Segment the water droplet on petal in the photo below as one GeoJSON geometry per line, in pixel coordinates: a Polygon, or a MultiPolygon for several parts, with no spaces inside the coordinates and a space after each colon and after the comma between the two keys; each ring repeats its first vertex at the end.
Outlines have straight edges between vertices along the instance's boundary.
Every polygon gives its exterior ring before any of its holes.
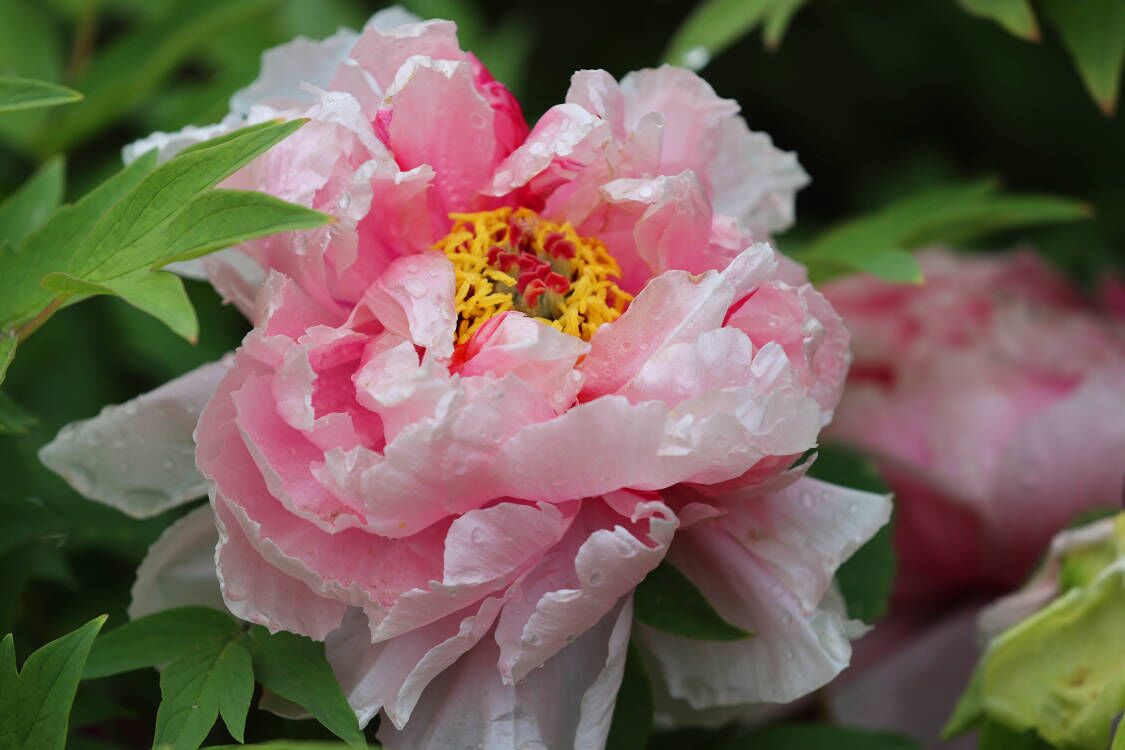
{"type": "Polygon", "coordinates": [[[486,536],[484,530],[480,528],[475,528],[470,532],[470,537],[471,541],[475,544],[482,544],[485,540],[486,536]]]}
{"type": "Polygon", "coordinates": [[[415,298],[422,298],[425,294],[425,286],[420,282],[414,279],[409,279],[404,282],[404,287],[408,293],[415,298]]]}
{"type": "Polygon", "coordinates": [[[598,586],[602,582],[603,578],[602,573],[598,572],[593,572],[589,577],[589,584],[592,586],[598,586]]]}
{"type": "Polygon", "coordinates": [[[233,584],[227,586],[224,591],[225,597],[231,601],[239,602],[244,600],[247,595],[246,591],[241,587],[233,584]]]}

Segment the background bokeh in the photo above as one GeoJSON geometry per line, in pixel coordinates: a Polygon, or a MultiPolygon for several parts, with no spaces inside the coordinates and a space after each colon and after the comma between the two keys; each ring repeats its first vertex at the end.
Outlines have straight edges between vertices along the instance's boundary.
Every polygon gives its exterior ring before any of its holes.
{"type": "MultiPolygon", "coordinates": [[[[992,23],[967,15],[951,0],[817,0],[798,13],[778,51],[766,51],[759,35],[747,36],[713,60],[703,73],[720,94],[738,100],[752,128],[769,132],[780,147],[796,151],[813,180],[798,200],[798,238],[922,188],[955,179],[997,177],[1010,189],[1049,192],[1079,198],[1094,207],[1093,219],[1001,237],[995,247],[1030,241],[1084,285],[1111,268],[1125,269],[1125,130],[1119,117],[1105,117],[1087,95],[1064,49],[1048,28],[1038,45],[1019,40],[992,23]]],[[[0,72],[66,83],[88,94],[80,105],[0,117],[0,197],[6,194],[54,154],[66,153],[69,199],[79,196],[119,167],[121,146],[152,131],[215,122],[225,114],[228,96],[255,78],[262,50],[300,34],[321,38],[342,25],[358,27],[383,4],[355,0],[0,0],[0,72]]],[[[139,523],[82,500],[38,463],[36,452],[62,425],[143,392],[238,345],[246,324],[206,286],[192,282],[189,289],[200,316],[201,338],[194,347],[120,301],[98,298],[62,312],[22,347],[5,384],[10,395],[40,419],[28,435],[0,435],[0,525],[42,524],[34,541],[0,547],[0,634],[14,629],[20,655],[104,611],[121,623],[134,567],[169,517],[139,523]]],[[[656,63],[693,4],[670,0],[570,0],[555,2],[421,0],[404,4],[421,15],[451,17],[461,25],[463,46],[474,50],[519,97],[530,121],[563,97],[574,69],[603,67],[616,76],[656,63]]],[[[84,683],[73,724],[118,717],[71,743],[76,747],[143,746],[158,702],[157,676],[146,671],[108,687],[84,683]]],[[[317,730],[287,727],[289,735],[317,730]]],[[[255,714],[259,723],[282,721],[255,714]]]]}

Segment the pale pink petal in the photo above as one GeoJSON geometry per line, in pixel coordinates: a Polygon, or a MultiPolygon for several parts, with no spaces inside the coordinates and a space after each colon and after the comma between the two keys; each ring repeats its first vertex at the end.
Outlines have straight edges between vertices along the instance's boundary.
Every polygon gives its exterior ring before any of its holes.
{"type": "Polygon", "coordinates": [[[632,518],[621,518],[600,508],[585,508],[568,533],[518,584],[524,596],[505,605],[496,629],[496,639],[500,646],[499,670],[504,681],[517,683],[599,621],[621,598],[631,592],[663,558],[677,526],[677,519],[670,509],[659,501],[639,504],[632,518]]]}
{"type": "Polygon", "coordinates": [[[579,70],[572,75],[565,102],[576,104],[609,123],[614,139],[618,141],[625,141],[628,137],[625,124],[625,99],[616,80],[604,70],[579,70]]]}
{"type": "Polygon", "coordinates": [[[449,391],[437,403],[436,412],[404,429],[388,444],[381,456],[359,449],[348,454],[328,453],[328,468],[345,481],[352,497],[362,498],[370,529],[386,536],[405,537],[450,514],[464,512],[494,498],[512,494],[504,491],[499,462],[505,445],[526,426],[552,419],[557,414],[545,396],[512,373],[499,379],[483,377],[460,378],[452,381],[449,391]]]}
{"type": "Polygon", "coordinates": [[[381,709],[398,729],[404,727],[425,688],[486,635],[492,626],[501,604],[501,598],[488,598],[482,603],[389,640],[373,643],[366,617],[357,609],[350,610],[342,627],[326,639],[326,656],[363,728],[381,709]]]}
{"type": "Polygon", "coordinates": [[[476,332],[467,345],[464,364],[460,370],[461,376],[483,376],[502,377],[511,373],[543,393],[557,410],[561,411],[572,405],[583,381],[581,372],[575,368],[578,360],[589,352],[589,345],[576,337],[568,335],[519,313],[505,313],[490,320],[476,332]]]}
{"type": "Polygon", "coordinates": [[[805,477],[786,487],[765,495],[748,492],[735,493],[712,501],[727,512],[722,524],[728,533],[736,537],[761,560],[768,562],[807,612],[812,612],[825,595],[839,566],[889,520],[891,509],[890,497],[845,488],[805,477]]]}
{"type": "Polygon", "coordinates": [[[218,534],[211,505],[204,504],[170,525],[152,545],[137,571],[137,576],[131,590],[131,602],[127,610],[131,620],[168,609],[186,606],[203,606],[221,610],[225,609],[216,574],[215,555],[218,534]]]}
{"type": "MultiPolygon", "coordinates": [[[[751,544],[734,536],[736,532],[722,518],[696,525],[680,533],[669,552],[669,560],[694,583],[725,620],[755,635],[738,641],[694,641],[643,627],[639,633],[659,664],[672,696],[687,700],[695,709],[759,702],[782,702],[794,700],[827,683],[848,665],[851,651],[848,636],[853,626],[846,620],[838,594],[829,589],[817,608],[807,611],[798,593],[789,588],[789,579],[765,558],[759,556],[751,544]]],[[[816,543],[810,534],[807,544],[816,543]]]]}
{"type": "Polygon", "coordinates": [[[705,331],[694,340],[671,344],[661,349],[648,359],[634,378],[621,392],[633,403],[651,400],[658,400],[675,407],[686,400],[719,389],[747,386],[753,379],[754,346],[743,332],[735,328],[723,327],[705,331]]]}
{"type": "Polygon", "coordinates": [[[152,391],[124,404],[107,406],[97,417],[68,425],[52,441],[40,450],[39,458],[50,469],[64,478],[80,494],[116,508],[135,518],[149,517],[206,494],[207,484],[195,466],[192,434],[204,406],[231,365],[232,359],[226,358],[196,369],[152,391]]]}
{"type": "Polygon", "coordinates": [[[449,260],[441,253],[428,252],[395,260],[365,293],[359,310],[367,309],[389,331],[427,350],[433,357],[446,358],[452,355],[456,314],[454,306],[455,285],[453,267],[449,260]]]}
{"type": "Polygon", "coordinates": [[[850,359],[848,348],[849,336],[840,318],[818,292],[808,285],[793,287],[781,281],[771,281],[761,286],[742,302],[730,316],[726,324],[744,330],[757,347],[773,341],[783,346],[795,371],[800,374],[804,386],[825,410],[824,424],[830,420],[834,407],[839,401],[850,359]]]}
{"type": "Polygon", "coordinates": [[[664,119],[664,128],[661,170],[662,174],[678,174],[686,170],[694,170],[710,191],[708,169],[717,156],[719,127],[722,122],[737,115],[739,108],[735,101],[719,98],[709,84],[692,71],[666,65],[659,68],[632,72],[620,81],[626,108],[626,125],[631,130],[649,113],[660,113],[664,119]]]}
{"type": "Polygon", "coordinates": [[[795,216],[795,193],[809,183],[809,177],[798,162],[795,153],[777,150],[768,134],[751,131],[742,117],[729,117],[719,124],[716,154],[708,174],[712,192],[712,200],[715,211],[737,218],[759,237],[783,231],[793,224],[795,216]]]}
{"type": "Polygon", "coordinates": [[[546,192],[571,178],[598,155],[610,138],[609,127],[604,121],[581,106],[567,103],[554,106],[539,119],[523,144],[497,165],[485,192],[490,195],[501,196],[534,182],[533,187],[536,192],[546,192]]]}
{"type": "Polygon", "coordinates": [[[754,245],[738,256],[722,272],[710,271],[698,276],[682,271],[669,271],[653,279],[632,302],[621,318],[599,328],[591,342],[591,351],[582,366],[586,381],[582,397],[587,398],[618,391],[634,377],[646,360],[665,346],[693,339],[704,331],[720,327],[729,309],[734,302],[767,279],[776,266],[775,254],[767,245],[754,245]]]}
{"type": "Polygon", "coordinates": [[[502,683],[495,668],[499,650],[493,640],[485,638],[425,690],[405,729],[399,731],[386,721],[377,735],[384,745],[399,750],[463,750],[466,746],[502,750],[525,750],[548,748],[552,750],[603,750],[608,733],[616,694],[622,678],[632,612],[631,604],[626,601],[542,667],[514,686],[502,683]]]}
{"type": "Polygon", "coordinates": [[[230,99],[231,111],[245,116],[253,106],[266,105],[275,109],[303,109],[316,98],[302,83],[321,88],[327,86],[355,43],[358,35],[353,30],[341,28],[335,34],[322,40],[313,40],[299,36],[291,41],[263,52],[259,76],[252,84],[236,92],[230,99]]]}
{"type": "Polygon", "coordinates": [[[1034,416],[1015,434],[1000,457],[992,490],[994,502],[981,509],[990,526],[989,544],[998,546],[997,554],[1016,557],[1031,565],[1052,535],[1084,511],[1099,508],[1120,508],[1125,484],[1125,400],[1125,368],[1105,368],[1089,373],[1082,386],[1034,416]]]}
{"type": "Polygon", "coordinates": [[[422,56],[434,59],[460,61],[466,57],[458,45],[455,24],[449,21],[435,20],[416,23],[397,23],[391,27],[380,21],[377,15],[369,23],[351,49],[350,55],[374,80],[381,90],[388,91],[398,72],[408,59],[415,56],[422,56]]]}
{"type": "Polygon", "coordinates": [[[674,268],[695,273],[724,268],[742,248],[738,248],[728,255],[712,255],[709,240],[712,223],[712,209],[695,175],[690,171],[674,176],[662,176],[651,179],[620,178],[604,185],[601,192],[614,204],[639,206],[633,230],[636,254],[649,266],[654,276],[674,268]]]}
{"type": "Polygon", "coordinates": [[[214,558],[223,599],[228,609],[240,619],[265,626],[272,632],[283,630],[322,640],[340,625],[346,606],[340,602],[317,595],[301,582],[283,573],[264,560],[246,538],[240,525],[231,515],[226,501],[218,494],[215,499],[215,515],[219,536],[218,546],[214,558]]]}

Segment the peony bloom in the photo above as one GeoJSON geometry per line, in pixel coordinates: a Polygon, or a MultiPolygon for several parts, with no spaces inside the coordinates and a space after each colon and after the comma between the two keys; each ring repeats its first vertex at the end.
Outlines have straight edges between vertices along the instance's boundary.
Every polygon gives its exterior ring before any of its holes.
{"type": "Polygon", "coordinates": [[[845,396],[829,435],[875,455],[899,501],[895,532],[900,561],[898,594],[905,599],[930,598],[968,590],[991,591],[1014,588],[1028,573],[1055,533],[1085,510],[1119,505],[1125,478],[1125,337],[1119,324],[1099,317],[1056,272],[1030,252],[970,258],[935,249],[919,256],[927,278],[922,287],[901,287],[855,276],[829,284],[824,291],[851,331],[855,358],[845,396]]]}
{"type": "Polygon", "coordinates": [[[325,640],[329,659],[362,724],[382,712],[380,738],[390,748],[600,748],[604,744],[631,634],[640,640],[671,696],[698,709],[795,698],[827,682],[848,663],[850,626],[832,582],[835,569],[888,518],[888,499],[815,482],[794,465],[832,416],[847,366],[847,335],[828,303],[765,240],[792,219],[793,192],[807,180],[792,155],[779,152],[693,73],[669,67],[632,74],[619,83],[602,71],[579,71],[565,99],[529,129],[514,98],[457,40],[451,22],[414,22],[397,12],[319,43],[299,40],[266,54],[261,79],[232,99],[232,115],[220,125],[152,136],[126,155],[157,147],[165,154],[249,121],[304,116],[309,123],[229,181],[332,213],[338,222],[321,230],[274,237],[220,253],[185,271],[203,273],[250,317],[254,327],[235,354],[62,432],[41,456],[81,492],[134,514],[151,514],[209,492],[211,502],[172,525],[144,560],[134,589],[133,616],[180,604],[214,604],[243,619],[325,640]],[[743,641],[704,642],[675,637],[632,622],[631,591],[665,558],[681,570],[728,621],[757,634],[743,641]]]}

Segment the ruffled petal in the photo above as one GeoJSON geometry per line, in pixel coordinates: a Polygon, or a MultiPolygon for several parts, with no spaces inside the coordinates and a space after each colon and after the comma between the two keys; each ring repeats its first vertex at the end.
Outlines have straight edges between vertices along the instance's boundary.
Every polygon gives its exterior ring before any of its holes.
{"type": "Polygon", "coordinates": [[[389,640],[373,643],[367,620],[361,610],[351,609],[341,628],[326,639],[326,656],[363,728],[382,709],[393,725],[400,729],[404,727],[423,692],[430,683],[486,635],[498,614],[502,600],[495,597],[389,640]]]}
{"type": "Polygon", "coordinates": [[[350,29],[341,28],[335,34],[322,40],[313,40],[300,36],[291,41],[263,52],[259,76],[252,84],[236,92],[230,99],[231,112],[246,116],[252,107],[265,105],[277,110],[291,109],[300,110],[315,101],[315,95],[307,87],[325,88],[329,83],[355,43],[358,35],[350,29]]]}
{"type": "Polygon", "coordinates": [[[285,574],[267,562],[248,541],[240,525],[232,516],[225,499],[216,494],[215,503],[215,520],[218,528],[219,540],[214,559],[224,603],[233,614],[243,620],[265,626],[272,632],[283,630],[322,640],[340,625],[347,606],[339,602],[317,595],[301,582],[285,574]]]}
{"type": "Polygon", "coordinates": [[[226,358],[198,368],[152,391],[124,404],[105,407],[97,417],[67,425],[39,454],[40,460],[50,469],[64,478],[80,494],[111,506],[135,518],[149,517],[206,494],[207,484],[195,466],[192,434],[204,406],[233,361],[226,358]]]}
{"type": "Polygon", "coordinates": [[[212,509],[205,504],[189,513],[169,526],[153,544],[138,569],[136,579],[131,590],[131,602],[128,609],[130,620],[168,609],[186,606],[200,606],[223,610],[225,606],[216,575],[215,556],[218,534],[212,509]]]}
{"type": "MultiPolygon", "coordinates": [[[[851,649],[848,636],[855,628],[846,618],[839,595],[829,587],[816,607],[808,608],[802,597],[819,587],[819,581],[777,568],[772,560],[759,552],[758,541],[735,536],[741,531],[722,518],[692,526],[679,534],[669,553],[669,560],[695,584],[725,620],[755,635],[744,640],[724,642],[691,641],[642,626],[642,637],[660,665],[672,697],[686,699],[695,709],[759,702],[785,702],[794,700],[827,683],[848,665],[851,649]]],[[[818,533],[814,527],[806,537],[805,545],[814,545],[818,533]]],[[[770,553],[769,544],[760,549],[770,553]]]]}
{"type": "Polygon", "coordinates": [[[399,73],[394,86],[388,93],[391,104],[388,143],[398,163],[406,170],[427,164],[435,171],[430,195],[434,226],[449,226],[449,213],[479,210],[486,207],[486,201],[480,193],[486,186],[498,161],[505,157],[495,129],[495,114],[490,104],[476,89],[473,70],[469,62],[452,62],[413,57],[399,73]]]}
{"type": "Polygon", "coordinates": [[[632,518],[622,518],[601,508],[585,508],[566,536],[518,584],[523,597],[505,604],[496,629],[496,639],[500,647],[499,669],[503,681],[517,683],[595,624],[624,596],[628,595],[663,558],[678,525],[675,515],[662,503],[655,501],[636,505],[632,518]]]}
{"type": "Polygon", "coordinates": [[[777,149],[768,134],[752,131],[741,117],[731,117],[719,124],[716,156],[708,172],[715,211],[738,219],[758,237],[781,232],[793,224],[795,216],[795,193],[811,181],[794,154],[777,149]]]}
{"type": "Polygon", "coordinates": [[[720,327],[732,303],[766,280],[776,267],[776,255],[767,244],[753,246],[735,258],[722,272],[710,271],[698,276],[682,271],[669,271],[651,280],[620,318],[599,328],[591,342],[591,351],[582,368],[586,381],[582,397],[589,398],[619,391],[640,369],[646,360],[668,345],[691,340],[704,331],[720,327]]]}
{"type": "Polygon", "coordinates": [[[392,25],[381,22],[378,13],[365,27],[360,37],[350,50],[350,55],[373,79],[379,88],[385,92],[390,89],[400,69],[410,57],[420,56],[438,60],[462,61],[465,57],[458,44],[455,24],[450,21],[438,20],[410,23],[404,18],[396,19],[399,23],[392,25]]]}
{"type": "Polygon", "coordinates": [[[425,253],[400,259],[392,263],[365,293],[359,310],[367,309],[389,331],[427,350],[433,356],[446,359],[452,355],[456,314],[454,307],[455,282],[452,263],[441,253],[425,253]]]}
{"type": "Polygon", "coordinates": [[[499,650],[492,638],[482,640],[424,692],[406,727],[400,731],[386,721],[377,735],[384,746],[405,750],[462,750],[466,747],[480,747],[492,750],[527,750],[531,748],[550,748],[554,750],[602,750],[608,735],[616,694],[622,678],[632,615],[631,602],[627,601],[603,617],[600,622],[520,683],[508,685],[501,682],[495,668],[499,650]]]}
{"type": "Polygon", "coordinates": [[[502,377],[512,373],[544,394],[555,409],[561,411],[572,405],[583,382],[582,374],[575,367],[580,358],[589,352],[589,345],[576,337],[568,335],[519,313],[505,313],[490,320],[476,332],[466,347],[465,361],[460,370],[461,375],[502,377]]]}

